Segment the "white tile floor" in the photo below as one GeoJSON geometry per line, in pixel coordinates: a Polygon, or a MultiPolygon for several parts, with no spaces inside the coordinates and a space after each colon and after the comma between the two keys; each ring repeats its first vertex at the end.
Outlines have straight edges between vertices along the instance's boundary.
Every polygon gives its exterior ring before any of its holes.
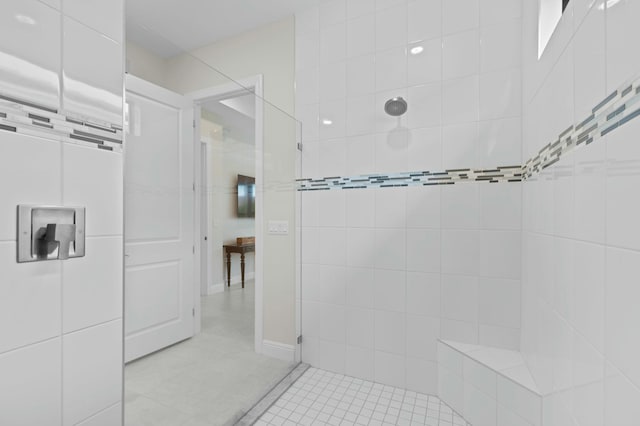
{"type": "Polygon", "coordinates": [[[471,426],[437,397],[418,393],[341,375],[314,368],[310,368],[303,376],[290,387],[287,391],[255,424],[259,426],[320,425],[392,425],[471,426]]]}

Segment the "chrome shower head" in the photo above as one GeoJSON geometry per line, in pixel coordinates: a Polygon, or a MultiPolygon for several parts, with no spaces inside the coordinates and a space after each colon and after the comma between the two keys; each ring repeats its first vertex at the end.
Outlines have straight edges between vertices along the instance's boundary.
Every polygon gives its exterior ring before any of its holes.
{"type": "Polygon", "coordinates": [[[396,97],[388,100],[385,104],[384,109],[386,113],[392,116],[400,116],[404,114],[408,109],[408,105],[406,101],[401,97],[396,97]]]}

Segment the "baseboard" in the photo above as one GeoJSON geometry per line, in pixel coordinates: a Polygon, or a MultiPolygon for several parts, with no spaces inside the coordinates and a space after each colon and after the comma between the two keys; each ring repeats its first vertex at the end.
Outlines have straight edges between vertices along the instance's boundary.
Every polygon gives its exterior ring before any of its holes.
{"type": "MultiPolygon", "coordinates": [[[[227,283],[225,280],[223,283],[219,283],[209,286],[207,295],[217,294],[224,291],[225,287],[227,287],[227,283]]],[[[231,286],[237,285],[241,285],[242,281],[240,275],[231,277],[231,286]]],[[[247,281],[255,279],[255,272],[245,273],[245,285],[247,281]]]]}
{"type": "Polygon", "coordinates": [[[208,289],[208,291],[207,295],[211,295],[219,293],[224,292],[224,284],[217,284],[212,286],[211,285],[208,289]]]}
{"type": "Polygon", "coordinates": [[[295,346],[267,340],[263,340],[262,347],[262,354],[267,356],[289,362],[295,362],[295,346]]]}

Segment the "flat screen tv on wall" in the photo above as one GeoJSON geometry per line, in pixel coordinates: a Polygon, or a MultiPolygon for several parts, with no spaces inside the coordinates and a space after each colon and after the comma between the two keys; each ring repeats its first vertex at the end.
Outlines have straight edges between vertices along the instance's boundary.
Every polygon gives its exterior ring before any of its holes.
{"type": "Polygon", "coordinates": [[[255,218],[255,179],[256,178],[242,175],[238,175],[237,180],[237,217],[242,218],[255,218]]]}

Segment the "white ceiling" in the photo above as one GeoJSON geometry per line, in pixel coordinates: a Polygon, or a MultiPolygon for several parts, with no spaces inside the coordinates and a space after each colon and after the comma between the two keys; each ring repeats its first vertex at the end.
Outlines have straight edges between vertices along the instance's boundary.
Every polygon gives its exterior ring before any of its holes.
{"type": "Polygon", "coordinates": [[[127,38],[163,57],[170,57],[184,51],[207,45],[217,40],[224,39],[284,18],[314,5],[319,0],[126,0],[127,38]]]}

